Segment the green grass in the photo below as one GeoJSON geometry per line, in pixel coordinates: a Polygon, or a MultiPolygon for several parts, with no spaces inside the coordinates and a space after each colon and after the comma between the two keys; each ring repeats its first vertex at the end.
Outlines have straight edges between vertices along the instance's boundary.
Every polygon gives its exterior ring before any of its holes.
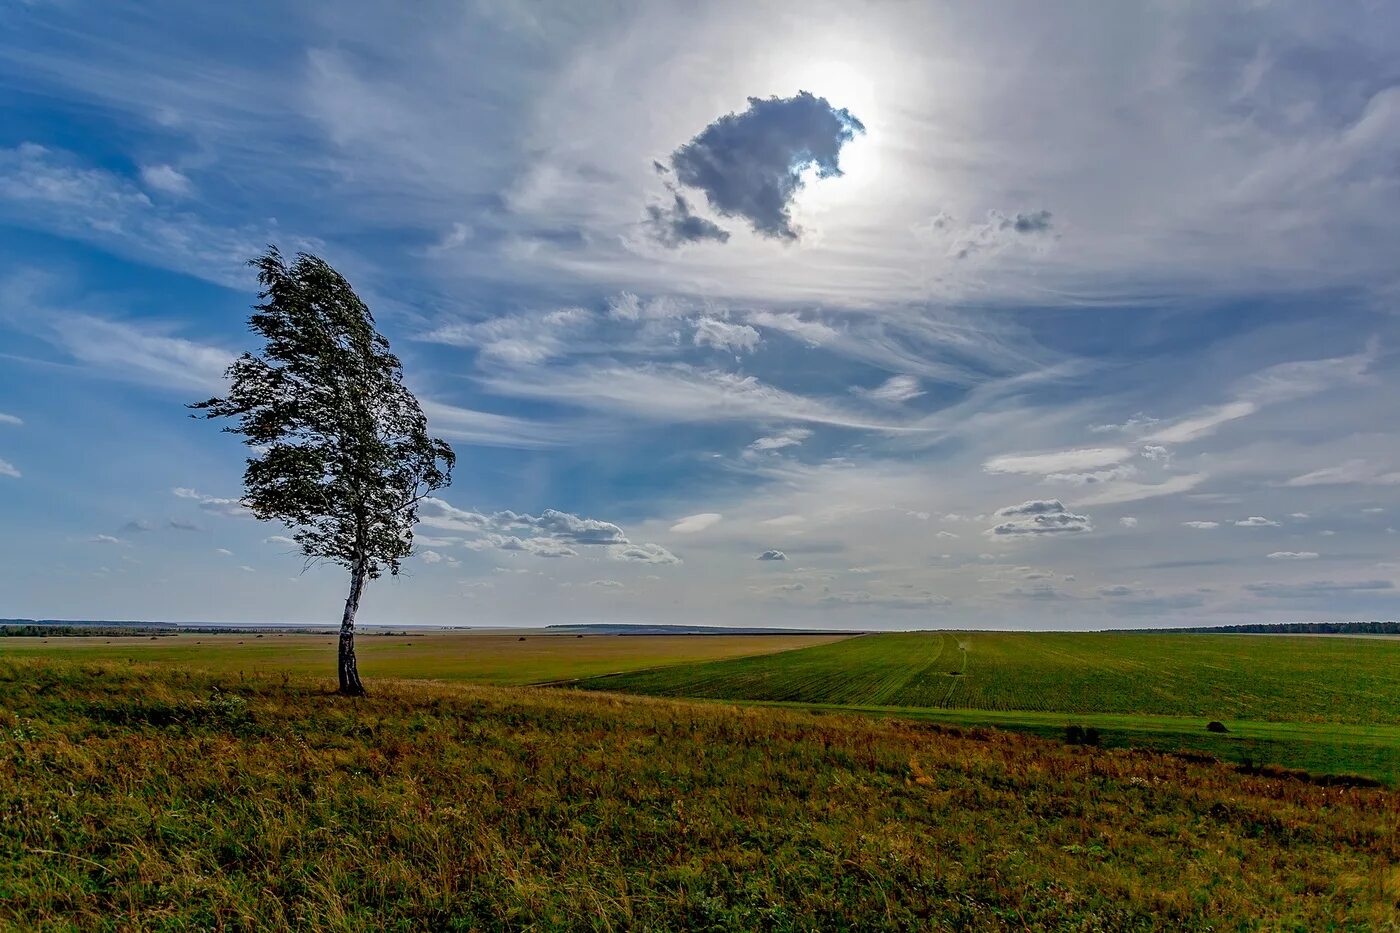
{"type": "Polygon", "coordinates": [[[994,731],[951,731],[915,721],[551,690],[380,681],[373,697],[352,701],[331,696],[329,681],[279,675],[235,676],[129,664],[0,658],[0,927],[27,930],[500,930],[1385,929],[1400,915],[1400,794],[1383,789],[1325,788],[1147,752],[1088,749],[994,731]]]}
{"type": "Polygon", "coordinates": [[[1222,635],[920,632],[870,636],[768,656],[710,662],[583,680],[580,687],[665,696],[786,703],[810,707],[842,707],[963,724],[993,725],[1044,734],[1059,733],[1069,722],[1102,729],[1109,744],[1192,749],[1240,761],[1248,760],[1322,772],[1352,772],[1392,782],[1400,781],[1400,640],[1222,635]],[[1222,720],[1231,731],[1221,736],[1203,730],[1207,720],[1222,720]]]}
{"type": "MultiPolygon", "coordinates": [[[[461,630],[405,635],[362,633],[356,641],[361,673],[372,688],[374,678],[416,678],[498,684],[527,684],[588,677],[613,672],[763,653],[832,642],[843,636],[814,635],[611,636],[546,634],[537,630],[461,630]]],[[[224,673],[283,673],[314,676],[334,671],[336,645],[334,635],[267,634],[185,634],[155,637],[0,637],[0,657],[44,657],[159,665],[224,673]]]]}

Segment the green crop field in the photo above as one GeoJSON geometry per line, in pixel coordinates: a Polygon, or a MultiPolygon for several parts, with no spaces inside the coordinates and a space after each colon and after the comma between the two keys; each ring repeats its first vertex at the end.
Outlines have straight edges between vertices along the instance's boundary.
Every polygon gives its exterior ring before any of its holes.
{"type": "Polygon", "coordinates": [[[1400,795],[1387,789],[1321,786],[1143,751],[1089,749],[1000,732],[950,730],[916,722],[542,689],[380,681],[364,700],[333,696],[326,677],[221,674],[71,658],[0,658],[0,929],[47,930],[910,930],[1391,929],[1400,911],[1400,795]]]}
{"type": "MultiPolygon", "coordinates": [[[[530,684],[595,676],[607,673],[749,655],[829,643],[843,636],[813,635],[696,635],[639,636],[547,634],[538,630],[455,630],[409,634],[375,634],[371,629],[356,640],[361,672],[367,678],[434,679],[499,684],[530,684]]],[[[184,634],[153,637],[109,636],[0,637],[0,658],[51,658],[167,665],[188,669],[227,673],[334,674],[335,636],[269,632],[264,634],[184,634]]]]}
{"type": "Polygon", "coordinates": [[[1385,639],[1170,634],[923,632],[867,636],[768,656],[726,660],[586,679],[578,687],[658,695],[857,709],[965,724],[993,725],[1047,734],[1061,731],[1070,723],[1099,728],[1110,743],[1182,748],[1322,772],[1352,772],[1395,782],[1400,776],[1400,641],[1385,639]],[[1224,721],[1230,732],[1220,735],[1203,730],[1207,720],[1224,721]]]}

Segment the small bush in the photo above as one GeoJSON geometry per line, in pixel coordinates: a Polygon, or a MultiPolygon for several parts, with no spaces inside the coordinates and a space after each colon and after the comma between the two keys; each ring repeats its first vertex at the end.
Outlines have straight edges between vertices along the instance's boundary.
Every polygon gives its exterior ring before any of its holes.
{"type": "Polygon", "coordinates": [[[1101,734],[1096,727],[1086,727],[1076,724],[1070,724],[1065,727],[1065,743],[1071,745],[1078,745],[1098,747],[1101,743],[1101,734]]]}
{"type": "Polygon", "coordinates": [[[1214,733],[1224,733],[1228,731],[1225,725],[1219,721],[1210,721],[1206,727],[1207,731],[1214,733]]]}

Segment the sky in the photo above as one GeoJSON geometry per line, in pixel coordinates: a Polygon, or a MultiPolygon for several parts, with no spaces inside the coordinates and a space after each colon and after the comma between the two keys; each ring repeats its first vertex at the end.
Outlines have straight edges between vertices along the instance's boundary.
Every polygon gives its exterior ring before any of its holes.
{"type": "Polygon", "coordinates": [[[415,558],[368,588],[360,619],[375,624],[525,625],[633,622],[847,628],[1086,629],[1400,617],[1400,56],[1400,14],[1388,3],[653,3],[189,4],[0,0],[0,617],[336,622],[348,583],[343,569],[305,564],[281,526],[256,522],[239,504],[245,449],[182,406],[221,392],[223,367],[254,342],[245,325],[258,286],[246,262],[270,244],[324,256],[367,300],[431,421],[459,454],[454,483],[422,508],[415,558]]]}

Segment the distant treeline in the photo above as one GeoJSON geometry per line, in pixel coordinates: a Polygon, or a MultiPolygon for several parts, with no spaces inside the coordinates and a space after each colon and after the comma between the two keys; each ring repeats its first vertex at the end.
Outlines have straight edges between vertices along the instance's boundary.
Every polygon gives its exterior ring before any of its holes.
{"type": "Polygon", "coordinates": [[[1147,630],[1158,633],[1176,632],[1183,633],[1239,633],[1262,634],[1355,634],[1400,635],[1400,621],[1353,621],[1342,622],[1261,623],[1147,630]]]}
{"type": "Polygon", "coordinates": [[[133,637],[137,636],[152,637],[166,636],[178,634],[174,629],[154,627],[137,627],[109,625],[93,626],[28,623],[13,624],[0,622],[0,637],[111,636],[121,637],[126,636],[133,637]]]}

